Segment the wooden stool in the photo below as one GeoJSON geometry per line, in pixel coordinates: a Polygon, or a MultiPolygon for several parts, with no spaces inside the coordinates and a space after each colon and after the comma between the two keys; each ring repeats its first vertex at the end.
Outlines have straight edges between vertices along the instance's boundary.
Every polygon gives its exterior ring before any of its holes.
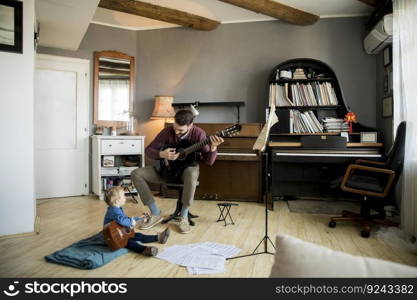
{"type": "MultiPolygon", "coordinates": [[[[162,221],[163,224],[165,224],[172,220],[178,220],[180,219],[180,215],[182,208],[182,199],[183,189],[184,185],[181,183],[165,183],[166,187],[169,189],[177,190],[179,194],[177,199],[176,208],[173,214],[172,214],[162,221]]],[[[191,219],[193,218],[197,218],[199,216],[192,214],[189,210],[188,215],[188,219],[189,223],[191,226],[195,226],[195,222],[191,219]]],[[[197,185],[198,187],[198,182],[197,185]]]]}
{"type": "Polygon", "coordinates": [[[220,213],[218,220],[215,222],[224,221],[224,226],[227,226],[228,224],[226,220],[226,219],[228,215],[231,221],[230,225],[231,224],[233,225],[235,224],[230,213],[230,210],[232,206],[238,206],[238,204],[234,203],[217,203],[220,213]],[[225,210],[227,212],[224,214],[225,210]]]}

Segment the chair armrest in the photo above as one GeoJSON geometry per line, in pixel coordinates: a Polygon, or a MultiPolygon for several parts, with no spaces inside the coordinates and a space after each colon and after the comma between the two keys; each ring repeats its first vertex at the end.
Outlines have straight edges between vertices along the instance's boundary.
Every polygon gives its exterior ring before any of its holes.
{"type": "Polygon", "coordinates": [[[386,162],[373,161],[369,160],[360,159],[355,161],[355,164],[359,165],[364,164],[369,164],[373,165],[372,164],[376,165],[385,166],[387,165],[386,162]]]}
{"type": "Polygon", "coordinates": [[[366,195],[370,196],[374,196],[382,198],[386,197],[392,185],[395,178],[395,173],[393,170],[376,167],[372,167],[355,164],[348,165],[348,167],[341,184],[341,189],[345,191],[366,195]],[[347,186],[346,184],[348,181],[349,177],[353,174],[355,170],[359,170],[377,173],[387,174],[389,177],[388,181],[382,193],[372,192],[364,190],[352,188],[347,186]]]}

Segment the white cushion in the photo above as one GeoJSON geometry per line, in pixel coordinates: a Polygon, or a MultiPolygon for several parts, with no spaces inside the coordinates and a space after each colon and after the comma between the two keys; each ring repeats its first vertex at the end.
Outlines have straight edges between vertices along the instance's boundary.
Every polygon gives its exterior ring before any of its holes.
{"type": "Polygon", "coordinates": [[[276,251],[274,264],[272,268],[270,277],[369,277],[417,277],[417,268],[373,258],[356,256],[341,252],[332,250],[319,245],[303,241],[293,237],[284,235],[278,235],[276,239],[276,251]]]}

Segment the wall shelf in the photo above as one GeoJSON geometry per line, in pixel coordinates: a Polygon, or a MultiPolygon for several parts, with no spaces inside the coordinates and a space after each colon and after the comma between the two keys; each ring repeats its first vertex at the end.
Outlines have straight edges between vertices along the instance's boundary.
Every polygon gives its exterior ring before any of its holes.
{"type": "Polygon", "coordinates": [[[207,106],[223,106],[236,107],[238,116],[237,119],[237,123],[240,123],[240,108],[241,106],[245,106],[245,102],[241,101],[232,101],[228,102],[224,101],[218,102],[204,102],[194,101],[196,102],[192,102],[174,103],[171,105],[174,107],[186,107],[192,105],[196,108],[198,107],[207,106]]]}
{"type": "Polygon", "coordinates": [[[286,79],[282,78],[280,79],[273,79],[269,80],[269,83],[296,83],[321,82],[335,81],[335,78],[317,78],[299,79],[286,79]]]}

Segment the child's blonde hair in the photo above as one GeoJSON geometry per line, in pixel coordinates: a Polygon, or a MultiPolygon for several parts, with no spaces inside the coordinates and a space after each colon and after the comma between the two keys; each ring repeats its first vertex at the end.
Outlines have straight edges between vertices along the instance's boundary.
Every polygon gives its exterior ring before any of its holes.
{"type": "Polygon", "coordinates": [[[124,196],[124,192],[122,187],[118,186],[115,186],[105,191],[104,201],[109,205],[107,206],[117,206],[121,201],[124,196]]]}

